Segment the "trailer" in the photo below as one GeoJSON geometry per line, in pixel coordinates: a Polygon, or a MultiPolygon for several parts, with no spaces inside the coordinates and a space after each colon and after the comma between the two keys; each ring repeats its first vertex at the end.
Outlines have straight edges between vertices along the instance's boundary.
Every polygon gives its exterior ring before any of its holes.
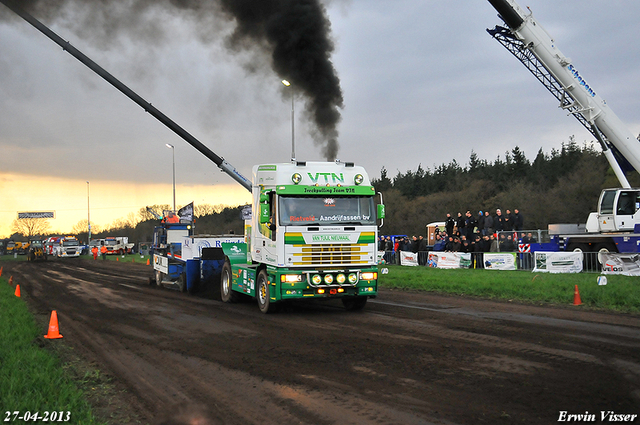
{"type": "Polygon", "coordinates": [[[244,243],[244,237],[233,235],[193,235],[193,223],[173,223],[165,221],[160,226],[155,226],[152,246],[154,276],[150,279],[150,283],[159,286],[169,286],[191,294],[218,283],[224,262],[223,243],[244,243]]]}

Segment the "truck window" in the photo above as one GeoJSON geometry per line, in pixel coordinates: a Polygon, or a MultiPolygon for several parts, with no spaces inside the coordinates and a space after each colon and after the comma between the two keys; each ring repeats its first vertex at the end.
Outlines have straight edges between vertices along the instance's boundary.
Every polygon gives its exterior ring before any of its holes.
{"type": "Polygon", "coordinates": [[[600,214],[613,214],[614,208],[614,203],[616,192],[615,190],[610,190],[608,191],[604,191],[600,207],[600,214]]]}
{"type": "Polygon", "coordinates": [[[279,204],[280,210],[279,220],[281,225],[343,225],[347,224],[360,225],[376,225],[375,207],[373,197],[357,196],[314,197],[296,196],[281,196],[279,204]]]}
{"type": "Polygon", "coordinates": [[[631,215],[635,214],[637,197],[638,193],[634,191],[625,191],[620,193],[618,200],[617,209],[617,215],[631,215]]]}

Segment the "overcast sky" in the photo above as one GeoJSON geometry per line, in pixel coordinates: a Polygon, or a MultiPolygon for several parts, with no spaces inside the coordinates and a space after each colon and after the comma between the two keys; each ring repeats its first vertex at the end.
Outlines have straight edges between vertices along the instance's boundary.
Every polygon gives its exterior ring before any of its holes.
{"type": "MultiPolygon", "coordinates": [[[[593,139],[576,120],[557,108],[557,102],[527,70],[484,30],[502,22],[487,0],[334,0],[326,3],[336,49],[332,57],[344,95],[338,157],[362,165],[376,178],[384,166],[391,176],[418,167],[431,168],[454,160],[465,166],[472,151],[490,162],[518,145],[531,160],[541,147],[547,153],[574,135],[579,143],[593,139]]],[[[164,144],[174,144],[178,183],[195,185],[233,183],[208,160],[83,65],[22,20],[7,21],[8,10],[0,4],[4,18],[0,23],[0,172],[62,177],[82,182],[96,178],[146,183],[171,182],[171,152],[164,144]]],[[[207,37],[186,17],[163,15],[157,19],[170,35],[159,40],[114,32],[108,40],[92,33],[92,28],[78,28],[71,15],[49,23],[56,31],[249,177],[253,164],[289,161],[291,152],[291,103],[279,76],[266,67],[250,73],[251,54],[231,54],[223,45],[230,26],[212,19],[215,35],[207,37]]],[[[589,0],[520,0],[555,39],[557,45],[635,135],[640,133],[640,3],[636,0],[601,1],[589,0]]],[[[323,160],[320,149],[313,144],[305,122],[300,120],[303,99],[296,98],[296,157],[301,160],[323,160]]]]}

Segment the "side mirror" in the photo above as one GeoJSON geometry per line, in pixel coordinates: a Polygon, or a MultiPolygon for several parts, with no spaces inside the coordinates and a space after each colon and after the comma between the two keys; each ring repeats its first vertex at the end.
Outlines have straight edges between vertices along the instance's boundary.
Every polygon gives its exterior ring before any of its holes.
{"type": "Polygon", "coordinates": [[[385,218],[386,214],[385,205],[383,204],[378,204],[377,207],[377,212],[378,218],[383,219],[385,218]]]}

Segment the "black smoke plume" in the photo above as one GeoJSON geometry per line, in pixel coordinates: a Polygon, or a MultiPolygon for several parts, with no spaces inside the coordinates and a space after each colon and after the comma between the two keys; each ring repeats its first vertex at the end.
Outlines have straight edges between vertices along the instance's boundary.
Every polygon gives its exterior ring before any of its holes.
{"type": "MultiPolygon", "coordinates": [[[[330,35],[331,27],[322,0],[64,0],[14,0],[16,4],[46,22],[61,20],[79,22],[88,28],[80,28],[74,23],[76,31],[85,34],[98,31],[107,36],[124,32],[143,40],[156,41],[167,36],[160,23],[152,21],[153,12],[162,10],[172,14],[183,14],[202,28],[197,30],[204,40],[212,36],[208,29],[216,19],[225,19],[235,23],[235,29],[227,41],[227,46],[233,50],[257,50],[268,56],[272,70],[281,78],[290,81],[297,96],[302,95],[305,99],[305,116],[315,127],[312,135],[327,160],[335,160],[338,150],[338,133],[337,126],[341,118],[343,99],[339,78],[331,61],[334,45],[330,35]],[[73,14],[82,15],[78,20],[73,14]]],[[[7,17],[10,12],[5,8],[0,17],[7,17]]],[[[93,42],[100,37],[89,37],[93,42]]]]}

